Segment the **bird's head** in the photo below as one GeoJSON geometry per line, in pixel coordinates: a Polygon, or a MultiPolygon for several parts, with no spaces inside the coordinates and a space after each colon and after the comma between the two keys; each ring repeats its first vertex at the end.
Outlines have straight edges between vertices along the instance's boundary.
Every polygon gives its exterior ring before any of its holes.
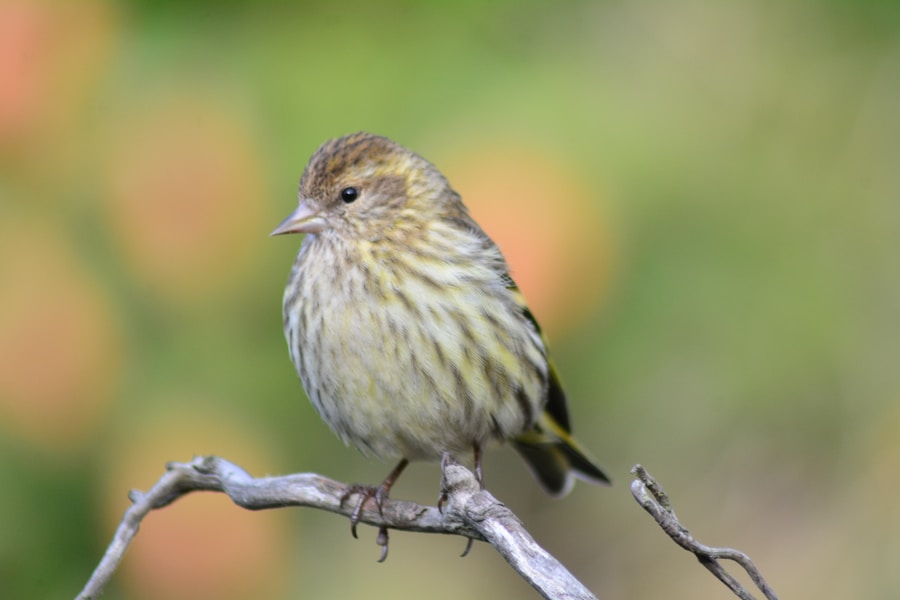
{"type": "Polygon", "coordinates": [[[458,197],[438,170],[428,161],[385,137],[362,132],[326,141],[313,155],[300,180],[297,208],[271,234],[302,233],[315,234],[330,231],[342,237],[373,239],[386,229],[404,223],[408,225],[440,213],[446,204],[460,203],[458,197]]]}

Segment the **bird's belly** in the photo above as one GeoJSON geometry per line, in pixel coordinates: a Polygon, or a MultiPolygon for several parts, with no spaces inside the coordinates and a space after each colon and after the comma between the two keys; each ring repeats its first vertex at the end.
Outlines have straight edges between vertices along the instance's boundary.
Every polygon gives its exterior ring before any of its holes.
{"type": "Polygon", "coordinates": [[[502,304],[480,296],[478,305],[450,296],[450,302],[418,302],[414,305],[402,300],[387,298],[372,308],[373,303],[334,304],[329,307],[327,318],[305,319],[307,327],[299,331],[303,355],[296,363],[307,394],[323,419],[344,441],[360,448],[362,452],[385,458],[438,459],[443,451],[462,452],[493,439],[509,439],[531,426],[544,401],[547,375],[542,346],[537,348],[519,321],[504,321],[502,304]]]}

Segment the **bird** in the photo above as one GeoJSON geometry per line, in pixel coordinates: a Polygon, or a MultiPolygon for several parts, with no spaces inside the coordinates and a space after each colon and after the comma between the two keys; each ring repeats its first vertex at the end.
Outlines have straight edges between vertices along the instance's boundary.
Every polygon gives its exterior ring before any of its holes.
{"type": "MultiPolygon", "coordinates": [[[[572,437],[567,401],[541,329],[526,303],[497,244],[480,227],[442,173],[425,158],[386,137],[361,131],[326,141],[312,155],[299,181],[298,206],[270,235],[305,234],[283,295],[283,326],[290,356],[311,404],[336,435],[368,456],[400,461],[379,486],[349,485],[342,500],[360,494],[350,522],[354,537],[364,502],[374,499],[379,512],[393,485],[410,461],[432,461],[473,452],[476,480],[484,488],[482,453],[487,444],[509,442],[521,456],[544,490],[554,497],[568,493],[575,477],[596,484],[610,484],[610,478],[572,437]]],[[[387,550],[387,530],[379,531],[383,561],[387,550]]]]}

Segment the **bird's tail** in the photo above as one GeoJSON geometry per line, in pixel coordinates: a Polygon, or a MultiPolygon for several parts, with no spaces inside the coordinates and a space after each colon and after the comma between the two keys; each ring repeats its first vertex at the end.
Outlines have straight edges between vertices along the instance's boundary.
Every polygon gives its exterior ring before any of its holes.
{"type": "Polygon", "coordinates": [[[612,482],[564,428],[557,423],[550,414],[544,412],[534,428],[512,440],[514,447],[524,459],[532,472],[546,492],[553,496],[563,496],[569,492],[574,482],[573,476],[588,482],[601,485],[608,485],[612,482]]]}

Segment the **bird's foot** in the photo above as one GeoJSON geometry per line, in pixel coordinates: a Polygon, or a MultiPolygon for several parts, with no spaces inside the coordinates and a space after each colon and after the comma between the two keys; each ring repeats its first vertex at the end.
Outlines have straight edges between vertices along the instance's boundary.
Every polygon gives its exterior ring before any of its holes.
{"type": "Polygon", "coordinates": [[[373,486],[358,484],[352,484],[347,486],[340,499],[340,506],[343,507],[347,500],[354,495],[358,495],[358,499],[353,511],[350,516],[351,532],[352,536],[358,539],[357,530],[357,524],[359,523],[364,505],[368,500],[373,499],[378,510],[379,514],[383,516],[383,505],[386,498],[388,498],[390,487],[383,484],[379,486],[373,486]]]}
{"type": "MultiPolygon", "coordinates": [[[[346,488],[339,502],[342,507],[348,498],[356,493],[359,497],[350,518],[352,536],[358,539],[356,526],[360,520],[363,507],[369,499],[373,499],[380,515],[383,515],[383,504],[388,495],[390,487],[383,484],[377,487],[358,484],[352,484],[346,488]]],[[[387,526],[381,525],[378,529],[376,542],[381,548],[381,553],[378,563],[383,562],[387,559],[389,538],[387,526]]]]}
{"type": "MultiPolygon", "coordinates": [[[[402,459],[380,485],[376,487],[357,484],[350,484],[344,491],[340,500],[341,508],[348,498],[355,494],[359,497],[353,511],[350,516],[351,530],[353,537],[358,539],[356,527],[360,520],[363,507],[369,499],[374,499],[379,515],[383,517],[383,504],[388,498],[391,487],[408,464],[407,459],[402,459]]],[[[382,549],[380,558],[378,562],[383,562],[387,558],[389,537],[387,526],[383,524],[378,526],[378,534],[375,541],[382,549]]]]}
{"type": "MultiPolygon", "coordinates": [[[[481,490],[485,490],[483,475],[481,446],[475,443],[474,448],[474,464],[476,480],[481,490]]],[[[443,515],[443,504],[449,500],[448,490],[443,487],[445,481],[442,477],[442,487],[437,502],[437,509],[443,515]]],[[[449,463],[455,462],[450,453],[446,452],[442,455],[441,466],[442,474],[449,463]]],[[[463,552],[460,556],[464,557],[468,555],[473,546],[474,538],[468,538],[466,546],[463,552]]]]}

